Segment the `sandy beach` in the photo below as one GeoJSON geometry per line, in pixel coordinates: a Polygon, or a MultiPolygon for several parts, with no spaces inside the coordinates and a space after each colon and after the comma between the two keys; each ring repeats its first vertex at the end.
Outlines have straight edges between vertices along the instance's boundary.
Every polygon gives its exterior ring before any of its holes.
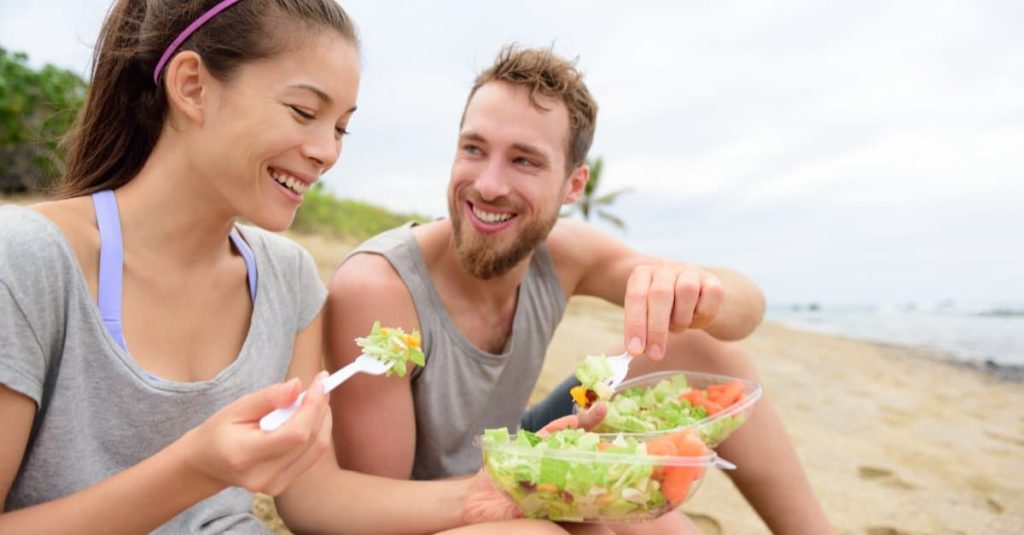
{"type": "MultiPolygon", "coordinates": [[[[744,343],[756,360],[767,395],[773,398],[795,443],[810,481],[838,533],[874,535],[947,534],[1024,534],[1024,386],[946,362],[940,354],[920,349],[880,345],[790,329],[767,321],[744,343]]],[[[539,400],[572,371],[583,355],[604,351],[621,339],[622,310],[592,298],[574,298],[555,337],[533,397],[539,400]]],[[[708,535],[769,533],[766,527],[724,474],[714,470],[684,508],[708,535]]],[[[316,236],[293,236],[312,252],[325,278],[350,246],[316,236]]]]}

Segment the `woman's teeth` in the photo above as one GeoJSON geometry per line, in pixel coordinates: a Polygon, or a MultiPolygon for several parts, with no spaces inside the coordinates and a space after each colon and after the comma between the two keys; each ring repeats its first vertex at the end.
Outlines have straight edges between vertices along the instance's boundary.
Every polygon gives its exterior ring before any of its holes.
{"type": "Polygon", "coordinates": [[[300,195],[304,194],[309,189],[308,185],[292,176],[272,168],[268,168],[269,174],[275,181],[300,195]]]}
{"type": "Polygon", "coordinates": [[[483,222],[493,224],[505,222],[514,217],[514,214],[508,213],[503,214],[486,212],[474,206],[472,210],[475,216],[483,222]]]}

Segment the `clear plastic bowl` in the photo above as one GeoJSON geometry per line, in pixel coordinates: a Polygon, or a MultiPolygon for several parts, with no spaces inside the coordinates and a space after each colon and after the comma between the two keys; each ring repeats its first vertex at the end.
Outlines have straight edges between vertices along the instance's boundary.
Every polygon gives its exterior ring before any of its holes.
{"type": "Polygon", "coordinates": [[[620,429],[603,421],[595,431],[607,433],[620,433],[640,439],[665,432],[688,428],[693,428],[698,430],[703,441],[710,447],[716,447],[744,423],[753,410],[755,402],[760,398],[763,389],[757,383],[723,375],[677,370],[672,370],[644,375],[621,383],[615,390],[616,394],[632,388],[652,388],[662,381],[681,374],[685,376],[687,384],[690,389],[706,390],[709,386],[716,384],[727,384],[739,381],[744,387],[743,397],[720,412],[681,426],[665,429],[654,429],[642,431],[620,429]]]}
{"type": "MultiPolygon", "coordinates": [[[[572,449],[538,449],[516,445],[514,435],[511,442],[488,446],[479,436],[474,442],[483,449],[483,466],[494,485],[516,504],[526,517],[563,521],[590,522],[641,522],[659,517],[675,509],[693,495],[702,481],[708,467],[735,468],[732,464],[717,457],[713,450],[707,449],[701,456],[630,454],[572,449]]],[[[602,440],[614,441],[618,434],[601,434],[602,440]]]]}

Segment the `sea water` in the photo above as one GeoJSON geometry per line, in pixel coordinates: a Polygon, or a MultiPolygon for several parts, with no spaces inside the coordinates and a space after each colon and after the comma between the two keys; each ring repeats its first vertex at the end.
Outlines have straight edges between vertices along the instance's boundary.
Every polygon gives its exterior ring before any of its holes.
{"type": "Polygon", "coordinates": [[[949,353],[953,358],[968,361],[990,361],[1003,366],[1024,366],[1024,308],[1000,307],[943,308],[923,310],[910,306],[845,306],[795,305],[771,307],[766,317],[792,327],[877,342],[913,346],[922,346],[949,353]]]}

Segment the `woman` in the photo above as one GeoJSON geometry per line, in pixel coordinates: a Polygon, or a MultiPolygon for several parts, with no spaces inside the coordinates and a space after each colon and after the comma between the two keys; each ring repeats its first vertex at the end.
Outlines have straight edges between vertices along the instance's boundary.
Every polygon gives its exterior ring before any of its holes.
{"type": "MultiPolygon", "coordinates": [[[[509,508],[481,478],[435,483],[398,482],[340,471],[330,454],[330,416],[321,385],[321,307],[326,296],[309,255],[292,242],[268,232],[288,228],[305,191],[337,160],[356,101],[359,73],[356,32],[347,16],[332,0],[194,0],[181,2],[117,0],[100,33],[88,97],[73,138],[59,200],[28,207],[0,208],[0,414],[7,435],[0,445],[0,533],[265,532],[251,512],[251,490],[279,496],[278,506],[289,525],[304,531],[402,532],[443,530],[469,522],[512,517],[509,508]],[[268,434],[257,429],[260,416],[292,402],[306,383],[311,388],[297,414],[281,428],[268,434]],[[266,230],[235,225],[239,216],[266,230]]],[[[562,531],[553,524],[513,521],[481,529],[562,531]]]]}

